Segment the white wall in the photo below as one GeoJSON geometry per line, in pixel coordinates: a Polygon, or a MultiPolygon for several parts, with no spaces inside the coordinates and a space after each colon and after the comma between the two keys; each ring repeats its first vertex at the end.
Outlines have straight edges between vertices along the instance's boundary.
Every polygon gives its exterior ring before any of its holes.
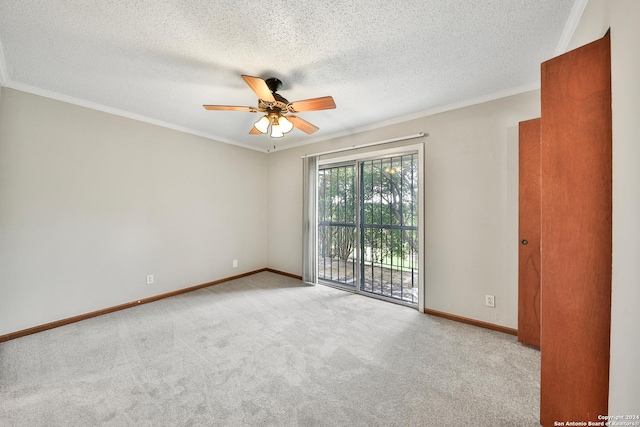
{"type": "Polygon", "coordinates": [[[266,267],[267,155],[148,124],[9,89],[3,87],[0,102],[0,335],[159,294],[266,267]],[[155,284],[145,284],[146,274],[155,274],[155,284]],[[232,268],[232,259],[239,259],[239,268],[232,268]]]}
{"type": "MultiPolygon", "coordinates": [[[[301,224],[302,218],[301,197],[302,155],[423,132],[430,133],[425,142],[425,264],[426,307],[437,310],[517,329],[518,223],[518,122],[540,116],[540,91],[526,93],[435,115],[351,136],[269,154],[269,186],[268,257],[269,267],[301,275],[301,224]],[[496,308],[485,307],[484,294],[496,296],[496,308]]],[[[405,144],[416,144],[417,139],[405,144]]]]}
{"type": "Polygon", "coordinates": [[[611,347],[609,414],[640,414],[640,332],[640,240],[640,77],[640,3],[636,0],[590,0],[571,41],[569,50],[602,37],[609,27],[611,31],[612,103],[613,121],[613,255],[611,347]]]}

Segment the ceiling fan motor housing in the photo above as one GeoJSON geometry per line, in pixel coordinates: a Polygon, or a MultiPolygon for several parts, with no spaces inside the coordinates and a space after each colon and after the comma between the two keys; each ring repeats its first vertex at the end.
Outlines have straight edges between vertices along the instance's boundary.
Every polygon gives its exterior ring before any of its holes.
{"type": "Polygon", "coordinates": [[[270,102],[259,99],[258,106],[259,110],[264,112],[275,111],[279,111],[277,112],[283,111],[284,113],[288,112],[288,107],[289,103],[287,99],[276,93],[272,93],[276,102],[270,102]]]}

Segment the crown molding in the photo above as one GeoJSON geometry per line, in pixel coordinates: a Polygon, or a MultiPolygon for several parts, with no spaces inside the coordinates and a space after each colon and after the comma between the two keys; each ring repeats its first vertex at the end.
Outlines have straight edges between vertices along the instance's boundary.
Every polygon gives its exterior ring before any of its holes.
{"type": "Polygon", "coordinates": [[[197,136],[212,140],[261,152],[265,151],[258,147],[243,144],[186,127],[141,115],[92,102],[47,90],[24,84],[13,82],[9,80],[3,86],[16,90],[47,98],[114,115],[123,117],[142,122],[197,136]]]}
{"type": "MultiPolygon", "coordinates": [[[[330,140],[390,126],[445,112],[480,104],[491,101],[536,90],[540,88],[539,82],[528,84],[488,94],[467,100],[454,103],[391,119],[373,124],[335,133],[322,137],[282,146],[278,151],[282,151],[323,141],[330,140]]],[[[172,123],[167,122],[107,106],[24,84],[8,81],[3,86],[24,92],[99,111],[186,133],[212,140],[261,152],[270,152],[258,146],[243,144],[172,123]]]]}
{"type": "Polygon", "coordinates": [[[575,32],[589,0],[575,0],[568,19],[567,20],[559,41],[554,52],[554,57],[564,53],[565,53],[575,32]]]}
{"type": "Polygon", "coordinates": [[[540,89],[540,82],[538,81],[508,89],[503,90],[484,95],[474,98],[425,110],[415,113],[360,127],[347,131],[335,133],[321,138],[316,138],[284,147],[279,151],[315,143],[361,133],[410,121],[437,114],[477,105],[496,100],[540,89]]]}

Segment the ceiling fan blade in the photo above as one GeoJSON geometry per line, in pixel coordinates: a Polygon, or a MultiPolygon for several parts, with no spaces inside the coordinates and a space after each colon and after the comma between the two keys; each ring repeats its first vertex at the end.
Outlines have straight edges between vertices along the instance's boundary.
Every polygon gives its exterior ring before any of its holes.
{"type": "Polygon", "coordinates": [[[252,90],[261,100],[269,102],[275,102],[275,99],[271,91],[264,80],[260,78],[244,75],[242,77],[252,90]]]}
{"type": "Polygon", "coordinates": [[[332,109],[336,108],[335,102],[331,96],[324,97],[316,98],[300,101],[291,102],[288,107],[289,111],[294,112],[312,111],[321,110],[332,109]]]}
{"type": "Polygon", "coordinates": [[[255,135],[262,134],[254,125],[249,133],[250,134],[255,135]]]}
{"type": "Polygon", "coordinates": [[[203,107],[207,110],[219,110],[234,111],[238,111],[259,112],[258,108],[254,107],[237,106],[215,105],[203,105],[203,107]]]}
{"type": "Polygon", "coordinates": [[[312,124],[296,116],[288,115],[286,117],[293,125],[295,127],[299,129],[308,134],[311,134],[320,129],[312,124]]]}

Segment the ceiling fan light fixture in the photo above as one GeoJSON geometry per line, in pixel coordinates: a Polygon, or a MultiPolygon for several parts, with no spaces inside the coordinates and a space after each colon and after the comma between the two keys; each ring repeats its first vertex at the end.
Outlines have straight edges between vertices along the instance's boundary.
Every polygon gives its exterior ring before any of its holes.
{"type": "Polygon", "coordinates": [[[260,118],[254,125],[257,130],[264,134],[267,133],[269,125],[270,125],[270,121],[269,117],[265,115],[260,118]]]}
{"type": "Polygon", "coordinates": [[[290,132],[293,128],[293,124],[284,116],[280,116],[278,120],[278,124],[282,132],[282,133],[286,133],[290,132]]]}
{"type": "Polygon", "coordinates": [[[271,128],[271,137],[274,138],[279,138],[284,136],[284,134],[280,125],[274,120],[274,122],[271,128]]]}

